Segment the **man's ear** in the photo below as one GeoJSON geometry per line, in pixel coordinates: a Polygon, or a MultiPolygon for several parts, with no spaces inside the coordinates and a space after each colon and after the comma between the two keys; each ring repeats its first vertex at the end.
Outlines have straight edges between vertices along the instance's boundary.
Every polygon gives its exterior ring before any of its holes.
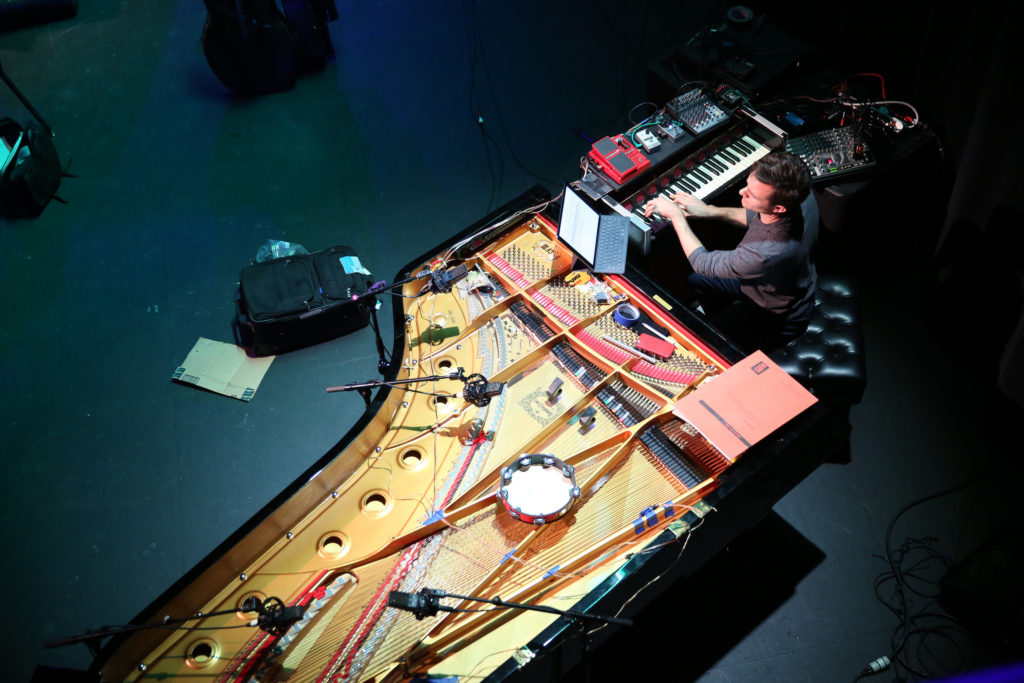
{"type": "Polygon", "coordinates": [[[787,212],[787,208],[783,205],[774,205],[773,210],[772,208],[772,213],[777,214],[782,214],[787,212]]]}

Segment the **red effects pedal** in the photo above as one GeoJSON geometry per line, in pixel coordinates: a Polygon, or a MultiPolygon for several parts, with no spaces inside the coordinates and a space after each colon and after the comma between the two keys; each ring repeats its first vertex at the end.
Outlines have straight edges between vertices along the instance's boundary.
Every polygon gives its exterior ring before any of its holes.
{"type": "Polygon", "coordinates": [[[599,169],[617,183],[621,185],[635,175],[649,168],[651,161],[625,137],[619,134],[613,137],[605,137],[593,144],[589,154],[590,159],[597,165],[599,169]]]}

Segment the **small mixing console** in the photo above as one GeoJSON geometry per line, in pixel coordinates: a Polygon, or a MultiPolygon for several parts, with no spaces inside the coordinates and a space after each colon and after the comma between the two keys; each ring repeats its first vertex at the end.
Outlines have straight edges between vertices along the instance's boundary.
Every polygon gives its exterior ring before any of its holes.
{"type": "Polygon", "coordinates": [[[705,94],[697,88],[675,98],[666,104],[666,109],[672,117],[696,135],[700,135],[728,119],[730,115],[724,111],[705,94]]]}
{"type": "Polygon", "coordinates": [[[854,128],[849,126],[830,129],[790,139],[787,144],[787,151],[800,157],[808,165],[813,181],[839,176],[848,175],[875,165],[876,161],[866,141],[854,128]]]}

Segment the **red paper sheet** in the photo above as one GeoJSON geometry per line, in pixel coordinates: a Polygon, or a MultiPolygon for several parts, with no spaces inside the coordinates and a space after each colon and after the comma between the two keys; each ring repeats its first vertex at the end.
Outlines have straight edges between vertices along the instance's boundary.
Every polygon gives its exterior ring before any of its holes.
{"type": "Polygon", "coordinates": [[[693,426],[731,461],[753,445],[817,402],[816,398],[761,351],[757,351],[716,377],[706,380],[692,392],[675,403],[673,413],[693,426]]]}

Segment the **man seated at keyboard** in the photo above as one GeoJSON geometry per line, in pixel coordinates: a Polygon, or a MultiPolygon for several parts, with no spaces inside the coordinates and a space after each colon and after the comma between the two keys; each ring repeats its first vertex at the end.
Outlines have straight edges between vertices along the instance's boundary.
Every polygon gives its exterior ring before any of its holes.
{"type": "Polygon", "coordinates": [[[688,283],[708,318],[742,348],[769,351],[782,345],[805,331],[813,310],[817,277],[811,254],[817,235],[817,208],[810,193],[810,174],[803,161],[787,152],[774,152],[755,162],[741,192],[741,207],[715,207],[685,193],[654,198],[645,205],[645,215],[659,214],[671,223],[693,271],[688,277],[688,283]],[[718,218],[747,228],[736,249],[708,251],[690,227],[687,218],[718,218]]]}

